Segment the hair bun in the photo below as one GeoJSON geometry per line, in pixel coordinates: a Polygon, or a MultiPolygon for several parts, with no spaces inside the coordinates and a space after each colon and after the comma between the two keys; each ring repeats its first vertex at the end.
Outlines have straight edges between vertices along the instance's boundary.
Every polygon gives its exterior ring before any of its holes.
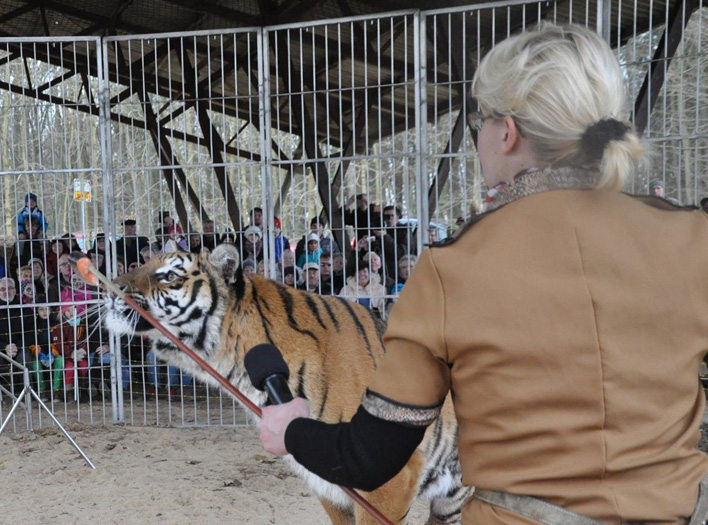
{"type": "Polygon", "coordinates": [[[599,121],[588,127],[581,137],[581,145],[583,150],[588,158],[593,160],[601,158],[605,148],[610,141],[622,139],[631,128],[626,124],[613,118],[599,121]]]}

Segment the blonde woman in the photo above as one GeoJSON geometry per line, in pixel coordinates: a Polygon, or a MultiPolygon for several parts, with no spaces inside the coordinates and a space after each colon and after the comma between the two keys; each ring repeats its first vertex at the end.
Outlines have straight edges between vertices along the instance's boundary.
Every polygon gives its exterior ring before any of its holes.
{"type": "Polygon", "coordinates": [[[349,426],[349,435],[379,436],[363,447],[343,439],[330,449],[333,429],[307,419],[309,408],[303,399],[267,409],[261,424],[264,447],[275,454],[290,453],[316,474],[353,486],[376,487],[404,464],[451,389],[459,425],[458,446],[464,484],[477,488],[462,510],[463,524],[701,524],[708,513],[708,458],[696,448],[705,402],[697,374],[708,345],[708,224],[706,214],[676,207],[659,198],[635,199],[620,192],[645,153],[639,139],[628,123],[621,71],[611,49],[596,35],[583,27],[546,25],[500,43],[481,61],[472,88],[480,107],[478,148],[485,181],[491,190],[486,213],[475,217],[455,240],[423,253],[392,312],[384,340],[388,352],[349,426]],[[381,451],[392,440],[398,448],[381,451]],[[338,450],[341,455],[316,452],[338,450]]]}

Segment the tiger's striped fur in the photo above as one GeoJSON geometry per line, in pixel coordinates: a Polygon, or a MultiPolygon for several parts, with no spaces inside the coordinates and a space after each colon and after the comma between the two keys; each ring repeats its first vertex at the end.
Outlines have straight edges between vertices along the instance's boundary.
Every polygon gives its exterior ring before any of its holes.
{"type": "MultiPolygon", "coordinates": [[[[238,266],[238,253],[231,245],[219,246],[210,256],[177,252],[153,257],[146,265],[117,278],[115,282],[221,374],[258,405],[265,405],[266,395],[253,388],[243,368],[244,355],[255,345],[268,341],[279,348],[291,371],[289,385],[293,393],[309,400],[313,417],[329,423],[347,421],[354,415],[375,368],[384,353],[381,337],[385,327],[367,308],[337,297],[320,296],[297,290],[257,276],[245,277],[238,266]]],[[[418,495],[430,501],[430,523],[453,523],[459,521],[461,508],[470,491],[462,486],[456,446],[456,423],[449,398],[441,416],[428,430],[424,441],[403,470],[393,480],[365,496],[395,523],[405,523],[413,499],[418,495]]],[[[158,357],[210,384],[219,386],[211,377],[143,320],[134,315],[124,301],[112,296],[108,301],[107,327],[116,334],[139,334],[149,336],[158,357]]],[[[334,523],[373,523],[368,515],[354,505],[341,489],[311,474],[287,455],[285,460],[319,498],[334,523]]]]}

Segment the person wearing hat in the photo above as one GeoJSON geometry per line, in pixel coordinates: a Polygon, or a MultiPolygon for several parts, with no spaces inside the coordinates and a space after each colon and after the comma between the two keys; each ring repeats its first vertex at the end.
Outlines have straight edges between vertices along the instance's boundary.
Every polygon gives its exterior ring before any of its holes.
{"type": "Polygon", "coordinates": [[[301,269],[296,266],[286,266],[283,271],[283,283],[287,286],[295,288],[302,288],[302,273],[301,269]]]}
{"type": "Polygon", "coordinates": [[[125,219],[123,222],[123,235],[116,243],[117,256],[123,259],[127,268],[132,263],[143,263],[140,255],[140,251],[149,245],[149,241],[147,237],[136,235],[136,221],[133,219],[125,219]]]}
{"type": "Polygon", "coordinates": [[[19,212],[17,218],[17,223],[18,239],[25,239],[28,237],[28,233],[26,229],[25,223],[31,216],[37,219],[39,226],[39,230],[46,232],[49,226],[41,210],[37,206],[37,196],[33,193],[27,193],[24,200],[25,205],[19,212]]]}
{"type": "Polygon", "coordinates": [[[649,195],[665,198],[665,184],[663,180],[657,180],[652,180],[649,184],[649,195]]]}
{"type": "Polygon", "coordinates": [[[309,233],[306,238],[307,245],[306,252],[300,255],[297,262],[297,266],[302,269],[307,262],[319,264],[319,258],[322,251],[320,247],[320,239],[317,233],[309,233]]]}
{"type": "Polygon", "coordinates": [[[298,242],[295,250],[296,260],[299,260],[300,256],[307,251],[307,238],[310,233],[316,233],[319,237],[319,245],[323,252],[340,253],[340,249],[336,241],[325,228],[324,221],[320,220],[319,214],[311,219],[310,224],[310,231],[304,235],[298,242]]]}
{"type": "Polygon", "coordinates": [[[652,196],[659,197],[670,202],[675,205],[680,205],[677,199],[670,197],[666,197],[665,192],[665,182],[660,179],[656,179],[649,182],[649,194],[652,196]]]}
{"type": "Polygon", "coordinates": [[[320,294],[320,267],[318,263],[309,262],[304,265],[303,270],[305,277],[306,290],[310,292],[316,293],[320,294]]]}
{"type": "Polygon", "coordinates": [[[242,268],[243,274],[247,276],[252,276],[256,274],[257,263],[254,259],[250,258],[243,259],[242,268]]]}
{"type": "Polygon", "coordinates": [[[282,256],[283,250],[290,250],[290,243],[289,239],[282,234],[282,226],[281,221],[277,216],[274,219],[274,241],[275,249],[274,247],[276,265],[280,262],[282,256]]]}
{"type": "Polygon", "coordinates": [[[243,233],[242,259],[252,258],[257,263],[263,260],[263,234],[260,228],[256,226],[249,226],[243,233]]]}

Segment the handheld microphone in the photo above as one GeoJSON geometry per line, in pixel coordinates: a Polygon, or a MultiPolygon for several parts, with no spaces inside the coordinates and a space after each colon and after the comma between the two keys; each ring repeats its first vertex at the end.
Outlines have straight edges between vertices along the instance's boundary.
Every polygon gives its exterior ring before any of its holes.
{"type": "Polygon", "coordinates": [[[248,351],[244,360],[245,369],[253,386],[260,391],[267,391],[270,404],[282,404],[294,400],[288,385],[289,371],[288,365],[284,360],[280,351],[273,344],[260,344],[248,351]]]}

